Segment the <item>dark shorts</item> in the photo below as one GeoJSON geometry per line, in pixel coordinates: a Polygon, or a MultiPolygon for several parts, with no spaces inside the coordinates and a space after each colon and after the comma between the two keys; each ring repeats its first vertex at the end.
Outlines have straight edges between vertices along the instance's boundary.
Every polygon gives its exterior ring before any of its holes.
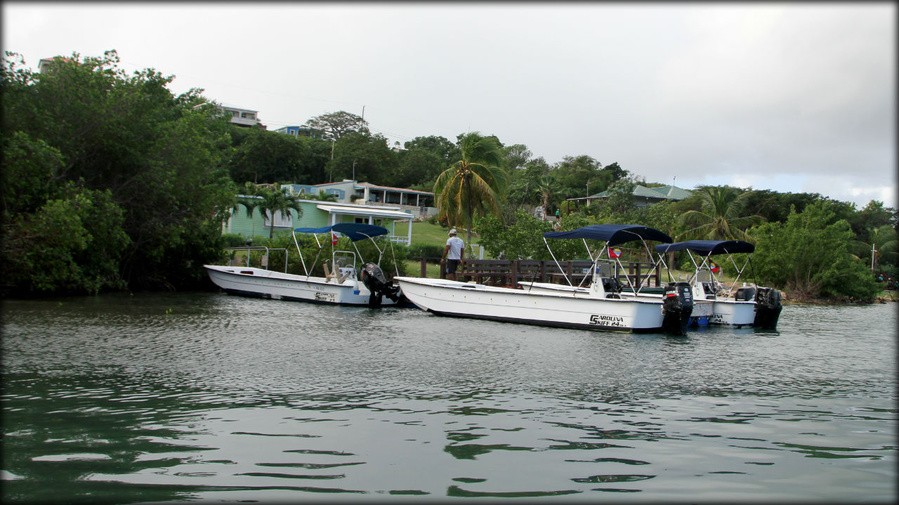
{"type": "Polygon", "coordinates": [[[460,260],[456,259],[448,259],[446,262],[446,272],[451,274],[456,272],[458,266],[460,262],[460,260]]]}

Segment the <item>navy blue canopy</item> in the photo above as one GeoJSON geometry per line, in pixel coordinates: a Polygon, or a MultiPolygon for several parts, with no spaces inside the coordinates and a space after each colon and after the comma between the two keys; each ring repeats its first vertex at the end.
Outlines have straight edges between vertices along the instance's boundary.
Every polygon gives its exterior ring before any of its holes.
{"type": "Polygon", "coordinates": [[[293,231],[302,233],[323,234],[333,232],[338,232],[350,238],[353,242],[367,238],[388,234],[390,232],[385,228],[374,225],[359,223],[340,223],[329,226],[316,228],[298,228],[293,231]]]}
{"type": "Polygon", "coordinates": [[[640,225],[601,224],[592,225],[569,231],[548,232],[544,234],[544,238],[563,239],[592,239],[605,241],[612,246],[640,239],[651,240],[668,243],[672,242],[672,238],[659,230],[640,225]]]}
{"type": "Polygon", "coordinates": [[[655,250],[660,253],[670,252],[684,250],[690,250],[705,256],[720,254],[749,253],[754,252],[754,245],[745,241],[733,240],[720,241],[710,240],[691,240],[687,241],[667,244],[656,245],[655,250]]]}

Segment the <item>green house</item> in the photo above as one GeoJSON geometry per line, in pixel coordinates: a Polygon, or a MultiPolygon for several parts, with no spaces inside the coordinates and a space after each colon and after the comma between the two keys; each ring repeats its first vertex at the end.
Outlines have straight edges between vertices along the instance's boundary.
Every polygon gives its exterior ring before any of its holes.
{"type": "MultiPolygon", "coordinates": [[[[288,233],[293,229],[303,227],[322,227],[344,222],[373,224],[389,229],[389,240],[406,245],[411,245],[413,214],[398,207],[365,205],[314,200],[299,200],[303,215],[299,218],[296,212],[291,209],[287,215],[278,212],[274,217],[274,233],[288,233]]],[[[248,238],[256,237],[265,238],[269,236],[272,217],[269,212],[264,212],[257,208],[250,217],[245,206],[239,204],[237,209],[233,211],[232,215],[223,225],[222,233],[238,234],[248,238]]]]}

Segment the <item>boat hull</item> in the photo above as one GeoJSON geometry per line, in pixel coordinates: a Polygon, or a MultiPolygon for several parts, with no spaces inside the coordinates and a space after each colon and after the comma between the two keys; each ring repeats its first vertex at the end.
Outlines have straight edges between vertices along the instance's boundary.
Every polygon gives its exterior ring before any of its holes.
{"type": "Polygon", "coordinates": [[[717,298],[713,304],[713,313],[709,319],[709,323],[715,325],[722,325],[739,327],[746,326],[753,326],[755,318],[755,309],[756,305],[755,301],[742,301],[730,299],[725,299],[717,298]]]}
{"type": "MultiPolygon", "coordinates": [[[[270,299],[345,305],[367,306],[371,305],[371,291],[362,283],[355,279],[345,279],[341,284],[335,279],[326,279],[321,277],[305,276],[276,272],[258,268],[204,265],[212,282],[229,294],[270,299]]],[[[384,296],[378,305],[395,305],[396,302],[384,296]]]]}
{"type": "Polygon", "coordinates": [[[664,318],[662,300],[598,298],[579,293],[565,292],[554,293],[547,290],[531,291],[436,279],[397,277],[403,294],[412,303],[422,309],[439,315],[502,321],[544,326],[613,331],[641,332],[661,331],[664,318]]]}

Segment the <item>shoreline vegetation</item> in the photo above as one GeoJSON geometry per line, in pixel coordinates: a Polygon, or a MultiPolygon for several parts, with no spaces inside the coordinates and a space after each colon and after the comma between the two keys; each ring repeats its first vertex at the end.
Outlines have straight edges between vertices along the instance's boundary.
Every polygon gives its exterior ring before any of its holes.
{"type": "MultiPolygon", "coordinates": [[[[347,179],[432,192],[441,214],[413,225],[413,245],[397,247],[397,261],[404,270],[409,259],[440,255],[449,227],[460,229],[469,248],[474,240],[485,258],[548,259],[541,235],[555,229],[570,230],[597,223],[645,225],[662,231],[679,241],[693,239],[744,240],[755,244],[752,280],[784,292],[786,304],[798,300],[857,303],[896,300],[896,294],[881,289],[899,277],[896,210],[874,200],[862,208],[814,193],[789,193],[724,186],[698,186],[691,195],[643,206],[634,195],[638,187],[672,188],[639,176],[615,162],[604,165],[590,155],[570,155],[552,164],[521,145],[477,132],[460,133],[455,140],[427,134],[391,148],[383,135],[371,131],[365,119],[343,110],[307,119],[308,138],[270,131],[261,122],[247,127],[232,124],[221,105],[197,88],[176,96],[168,87],[175,78],[151,68],[128,74],[121,67],[115,49],[96,57],[57,57],[42,61],[40,71],[31,70],[17,53],[6,52],[0,74],[2,116],[0,174],[0,296],[27,298],[107,293],[212,289],[203,265],[227,261],[225,247],[246,237],[222,234],[223,223],[248,201],[237,196],[290,184],[311,184],[347,179]]],[[[276,247],[294,243],[267,228],[252,240],[276,247]]],[[[256,210],[272,213],[285,210],[287,195],[275,194],[256,210]]],[[[579,259],[583,251],[560,247],[559,260],[579,259]]],[[[690,270],[683,257],[676,256],[671,268],[690,270]]],[[[626,256],[638,262],[638,253],[622,247],[626,256]]],[[[721,265],[725,279],[731,266],[721,265]]]]}

